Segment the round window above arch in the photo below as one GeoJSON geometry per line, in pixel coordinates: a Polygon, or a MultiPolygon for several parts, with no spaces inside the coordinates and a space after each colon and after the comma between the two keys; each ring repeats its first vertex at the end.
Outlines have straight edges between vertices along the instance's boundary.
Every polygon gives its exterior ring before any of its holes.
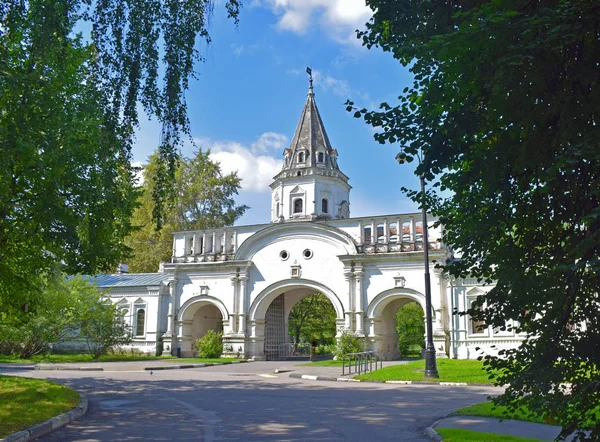
{"type": "Polygon", "coordinates": [[[312,250],[308,249],[305,249],[303,252],[303,257],[306,259],[311,259],[313,257],[313,253],[312,250]]]}
{"type": "Polygon", "coordinates": [[[282,250],[279,255],[279,256],[282,261],[286,261],[289,257],[290,256],[288,251],[284,250],[282,250]]]}

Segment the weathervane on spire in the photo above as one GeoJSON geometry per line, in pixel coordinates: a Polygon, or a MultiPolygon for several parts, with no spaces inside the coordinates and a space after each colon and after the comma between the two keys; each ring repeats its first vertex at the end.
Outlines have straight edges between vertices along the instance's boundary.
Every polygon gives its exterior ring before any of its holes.
{"type": "Polygon", "coordinates": [[[306,71],[309,75],[310,88],[312,89],[313,85],[313,81],[312,70],[309,66],[308,68],[307,66],[306,71]]]}

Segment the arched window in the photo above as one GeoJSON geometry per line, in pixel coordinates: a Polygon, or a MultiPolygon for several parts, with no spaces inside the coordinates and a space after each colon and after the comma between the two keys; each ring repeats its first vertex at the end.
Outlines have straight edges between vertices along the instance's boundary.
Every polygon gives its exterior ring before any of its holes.
{"type": "Polygon", "coordinates": [[[298,162],[304,162],[304,152],[299,152],[298,155],[298,162]]]}
{"type": "Polygon", "coordinates": [[[321,163],[324,161],[324,156],[323,152],[319,152],[318,155],[318,162],[321,163]]]}
{"type": "Polygon", "coordinates": [[[280,215],[280,205],[279,201],[276,205],[276,216],[279,217],[280,215]]]}
{"type": "Polygon", "coordinates": [[[303,211],[303,201],[301,198],[297,198],[299,199],[294,200],[294,213],[302,213],[303,211]]]}
{"type": "Polygon", "coordinates": [[[324,198],[322,200],[322,213],[328,213],[328,200],[324,198]]]}
{"type": "Polygon", "coordinates": [[[135,336],[143,336],[145,332],[144,328],[145,326],[145,310],[143,309],[138,309],[136,313],[136,323],[135,336]]]}

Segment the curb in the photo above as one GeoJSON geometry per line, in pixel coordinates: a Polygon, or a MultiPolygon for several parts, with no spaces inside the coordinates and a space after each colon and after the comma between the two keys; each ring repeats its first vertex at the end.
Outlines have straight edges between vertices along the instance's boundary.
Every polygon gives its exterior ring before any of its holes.
{"type": "Polygon", "coordinates": [[[435,430],[435,427],[444,419],[451,415],[453,413],[450,413],[443,418],[436,421],[430,426],[426,427],[425,430],[425,434],[432,440],[436,442],[440,442],[443,441],[443,437],[435,430]]]}
{"type": "Polygon", "coordinates": [[[493,386],[493,384],[470,384],[462,382],[436,382],[414,381],[405,381],[399,380],[381,381],[361,380],[349,378],[323,376],[307,375],[303,375],[299,373],[290,373],[289,377],[300,379],[309,380],[325,381],[346,382],[378,383],[410,385],[413,384],[429,385],[450,386],[493,386]]]}
{"type": "Polygon", "coordinates": [[[250,362],[246,360],[247,361],[235,361],[229,362],[209,363],[189,364],[168,366],[146,367],[143,369],[146,371],[150,371],[169,370],[180,369],[199,368],[211,366],[215,366],[237,364],[250,362]]]}
{"type": "Polygon", "coordinates": [[[63,427],[85,415],[88,409],[88,400],[85,394],[79,393],[81,400],[77,406],[67,412],[61,414],[45,421],[27,428],[16,433],[11,434],[0,440],[0,442],[26,442],[49,434],[63,427]]]}
{"type": "Polygon", "coordinates": [[[432,440],[436,442],[440,442],[443,440],[442,436],[438,433],[437,433],[433,427],[437,424],[437,422],[430,426],[425,429],[425,434],[432,440]]]}
{"type": "MultiPolygon", "coordinates": [[[[105,371],[104,367],[81,367],[59,366],[46,366],[33,365],[29,366],[16,366],[12,367],[4,366],[0,366],[0,370],[5,369],[30,370],[41,371],[105,371]]],[[[243,361],[222,362],[214,363],[208,363],[190,364],[176,365],[149,367],[144,368],[145,371],[151,371],[168,370],[179,369],[200,368],[210,366],[237,364],[251,362],[253,362],[248,360],[243,361]]],[[[0,438],[0,442],[4,441],[0,438]]]]}

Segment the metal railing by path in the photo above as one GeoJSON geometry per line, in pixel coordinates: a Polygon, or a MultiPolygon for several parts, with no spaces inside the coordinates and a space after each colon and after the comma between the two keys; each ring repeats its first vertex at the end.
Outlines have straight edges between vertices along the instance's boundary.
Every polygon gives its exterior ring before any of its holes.
{"type": "Polygon", "coordinates": [[[382,367],[382,361],[381,357],[377,352],[371,351],[366,352],[350,353],[344,355],[342,359],[342,376],[348,374],[357,373],[359,374],[373,371],[373,367],[377,370],[379,365],[380,370],[382,367]]]}

